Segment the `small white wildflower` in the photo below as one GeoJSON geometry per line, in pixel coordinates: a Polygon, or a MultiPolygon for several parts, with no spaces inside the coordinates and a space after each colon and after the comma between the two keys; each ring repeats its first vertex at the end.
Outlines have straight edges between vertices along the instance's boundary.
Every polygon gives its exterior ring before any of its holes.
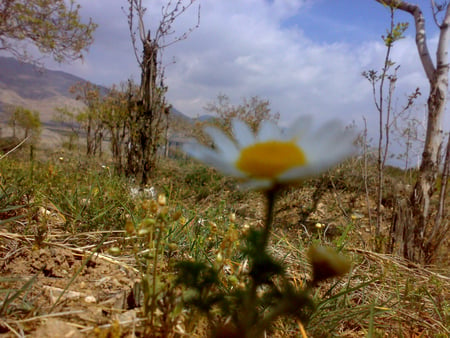
{"type": "Polygon", "coordinates": [[[144,197],[149,198],[155,199],[157,196],[157,195],[156,191],[154,187],[149,187],[151,188],[145,188],[143,189],[143,193],[144,197]]]}
{"type": "Polygon", "coordinates": [[[137,198],[139,195],[139,188],[135,187],[131,187],[130,189],[130,193],[132,197],[133,198],[137,198]]]}
{"type": "Polygon", "coordinates": [[[228,137],[220,130],[209,126],[204,130],[212,137],[215,149],[208,148],[197,143],[189,143],[184,146],[184,150],[191,156],[207,164],[214,166],[225,174],[238,178],[245,181],[245,187],[255,189],[269,189],[276,185],[291,183],[322,172],[343,160],[354,152],[353,140],[354,136],[353,131],[345,130],[339,122],[332,121],[315,130],[312,127],[312,119],[308,117],[302,117],[297,120],[284,132],[271,121],[263,121],[257,134],[253,133],[247,124],[237,119],[232,121],[233,140],[228,137]]]}

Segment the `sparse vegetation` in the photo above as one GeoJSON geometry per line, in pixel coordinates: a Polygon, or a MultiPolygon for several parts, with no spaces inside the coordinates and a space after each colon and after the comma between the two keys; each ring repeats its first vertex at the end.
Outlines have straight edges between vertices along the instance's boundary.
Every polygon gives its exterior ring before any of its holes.
{"type": "MultiPolygon", "coordinates": [[[[228,299],[246,283],[247,259],[241,250],[249,229],[259,227],[264,218],[264,199],[257,193],[236,190],[237,182],[211,169],[187,160],[162,159],[152,185],[157,194],[165,195],[165,200],[143,192],[133,197],[130,191],[133,186],[128,180],[114,174],[113,169],[91,158],[55,153],[44,159],[32,162],[20,160],[12,153],[0,161],[0,211],[2,272],[1,285],[2,331],[32,333],[59,324],[61,330],[74,330],[73,324],[87,336],[121,336],[133,333],[137,336],[206,336],[213,323],[228,323],[224,310],[199,311],[196,291],[188,286],[186,277],[181,286],[176,280],[180,278],[179,261],[204,262],[198,267],[203,282],[210,285],[204,302],[214,295],[221,295],[228,299]],[[57,324],[40,316],[53,315],[57,324]],[[86,302],[87,296],[94,296],[95,304],[86,302]],[[194,300],[195,308],[187,306],[194,300]]],[[[328,245],[339,249],[352,259],[352,270],[346,277],[328,281],[315,287],[312,297],[316,312],[308,319],[278,318],[267,332],[272,337],[301,336],[411,336],[436,337],[448,335],[449,285],[447,252],[445,247],[436,266],[424,268],[410,263],[398,257],[370,251],[374,240],[371,236],[359,161],[352,160],[315,179],[308,180],[282,193],[276,206],[270,253],[286,266],[286,280],[300,288],[312,281],[311,269],[306,253],[310,245],[328,245]]],[[[411,179],[396,170],[386,170],[385,179],[411,179]]],[[[376,181],[375,162],[369,168],[369,180],[376,181]]],[[[383,207],[386,221],[392,214],[392,206],[383,207]]],[[[370,189],[369,198],[376,201],[376,189],[370,189]]],[[[224,333],[232,327],[220,326],[224,333]]],[[[382,224],[382,230],[387,231],[388,224],[382,224]]]]}

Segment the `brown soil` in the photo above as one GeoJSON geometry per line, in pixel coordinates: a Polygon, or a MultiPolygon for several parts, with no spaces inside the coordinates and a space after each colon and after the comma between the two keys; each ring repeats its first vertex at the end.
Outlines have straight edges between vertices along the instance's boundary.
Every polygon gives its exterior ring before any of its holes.
{"type": "MultiPolygon", "coordinates": [[[[114,337],[145,336],[142,331],[143,322],[134,298],[134,292],[139,276],[132,266],[135,262],[133,256],[122,253],[118,258],[107,254],[107,246],[126,243],[122,231],[111,232],[108,241],[99,246],[103,233],[67,233],[62,230],[63,216],[49,207],[41,212],[50,221],[46,229],[35,228],[34,235],[22,236],[21,222],[17,222],[7,230],[0,227],[0,337],[114,337]],[[40,238],[45,242],[38,247],[35,241],[40,238]],[[93,252],[98,245],[103,251],[99,254],[93,252]]],[[[348,249],[364,257],[365,262],[356,267],[353,273],[370,276],[385,274],[384,280],[394,286],[399,284],[396,278],[408,279],[408,275],[415,277],[414,285],[418,291],[422,285],[431,293],[435,292],[437,297],[411,301],[411,308],[404,308],[392,313],[399,317],[392,322],[398,327],[403,327],[405,336],[426,336],[425,329],[444,332],[441,326],[443,321],[437,319],[433,309],[437,306],[433,299],[448,305],[448,293],[441,290],[448,290],[449,277],[428,271],[390,255],[376,254],[364,249],[371,248],[371,241],[366,202],[362,196],[350,202],[347,195],[324,195],[316,210],[309,216],[309,222],[302,222],[294,193],[285,197],[278,207],[275,225],[281,230],[284,224],[296,225],[291,229],[283,229],[291,232],[293,238],[303,238],[310,242],[320,230],[324,239],[329,240],[340,236],[348,222],[342,215],[342,205],[353,205],[347,217],[354,215],[355,231],[359,233],[359,238],[352,241],[359,249],[348,249]],[[423,304],[424,310],[417,312],[417,304],[423,304]],[[429,281],[438,281],[430,286],[429,281]],[[318,223],[325,228],[317,228],[318,223]]],[[[237,216],[244,218],[251,226],[257,226],[264,216],[262,199],[256,198],[248,205],[244,204],[236,212],[237,216]]],[[[366,292],[385,298],[388,306],[396,306],[388,303],[388,299],[396,299],[398,290],[383,284],[374,283],[364,288],[366,292]]],[[[299,264],[304,264],[304,260],[289,262],[290,269],[301,271],[299,264]]],[[[290,259],[289,253],[280,248],[279,257],[290,259]]],[[[365,334],[356,330],[346,336],[356,337],[365,334]]],[[[304,202],[307,207],[311,202],[305,196],[304,202]]],[[[387,320],[385,316],[378,320],[387,320]]]]}
{"type": "Polygon", "coordinates": [[[37,248],[28,243],[25,237],[13,236],[9,233],[0,232],[0,291],[0,305],[8,298],[6,307],[0,309],[0,337],[28,336],[33,337],[68,337],[101,336],[101,328],[108,331],[114,321],[131,322],[136,319],[136,309],[131,309],[127,301],[138,274],[122,262],[116,261],[108,256],[93,254],[89,252],[58,244],[37,248]],[[12,299],[19,291],[21,296],[12,299]]]}

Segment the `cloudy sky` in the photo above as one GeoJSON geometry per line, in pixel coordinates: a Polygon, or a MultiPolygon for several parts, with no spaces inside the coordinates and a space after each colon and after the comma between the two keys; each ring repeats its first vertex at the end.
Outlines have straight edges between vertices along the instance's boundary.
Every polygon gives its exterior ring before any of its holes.
{"type": "MultiPolygon", "coordinates": [[[[234,103],[239,103],[242,98],[256,95],[270,101],[272,110],[281,114],[281,124],[288,124],[301,114],[312,114],[320,120],[338,118],[347,123],[354,121],[360,126],[367,119],[372,134],[375,135],[377,119],[369,82],[360,75],[363,70],[381,69],[386,50],[381,38],[389,24],[389,11],[374,0],[197,0],[196,4],[200,5],[200,26],[190,34],[189,38],[167,48],[164,53],[166,67],[166,83],[169,87],[168,98],[175,108],[190,116],[204,115],[203,107],[222,93],[228,95],[234,103]]],[[[98,84],[109,86],[126,80],[131,77],[138,82],[140,76],[130,40],[126,15],[122,9],[127,7],[127,0],[78,0],[82,7],[81,14],[87,20],[90,16],[99,26],[95,34],[95,40],[83,62],[58,67],[50,62],[46,63],[49,68],[67,71],[98,84]]],[[[398,71],[397,93],[394,105],[401,107],[408,95],[419,86],[426,97],[428,84],[421,66],[414,40],[414,28],[411,24],[406,37],[395,45],[392,58],[400,67],[398,71]]],[[[145,23],[147,29],[154,29],[160,18],[162,0],[143,0],[148,7],[145,23]]],[[[175,28],[177,33],[181,34],[197,23],[198,6],[194,5],[176,21],[175,28]]],[[[434,57],[438,32],[431,18],[428,0],[416,0],[427,14],[427,25],[430,50],[434,57]]],[[[412,22],[408,15],[398,12],[398,20],[412,22]]],[[[419,117],[424,113],[423,103],[414,108],[419,117]]],[[[445,124],[446,130],[450,129],[448,115],[445,124]]]]}

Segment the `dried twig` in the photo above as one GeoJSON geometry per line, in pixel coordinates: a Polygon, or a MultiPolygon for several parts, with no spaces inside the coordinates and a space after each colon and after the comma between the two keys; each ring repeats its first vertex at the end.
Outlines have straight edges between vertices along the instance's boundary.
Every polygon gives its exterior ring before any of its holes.
{"type": "Polygon", "coordinates": [[[0,160],[1,160],[17,149],[31,137],[29,136],[24,139],[17,145],[6,153],[1,156],[0,155],[0,160]]]}

